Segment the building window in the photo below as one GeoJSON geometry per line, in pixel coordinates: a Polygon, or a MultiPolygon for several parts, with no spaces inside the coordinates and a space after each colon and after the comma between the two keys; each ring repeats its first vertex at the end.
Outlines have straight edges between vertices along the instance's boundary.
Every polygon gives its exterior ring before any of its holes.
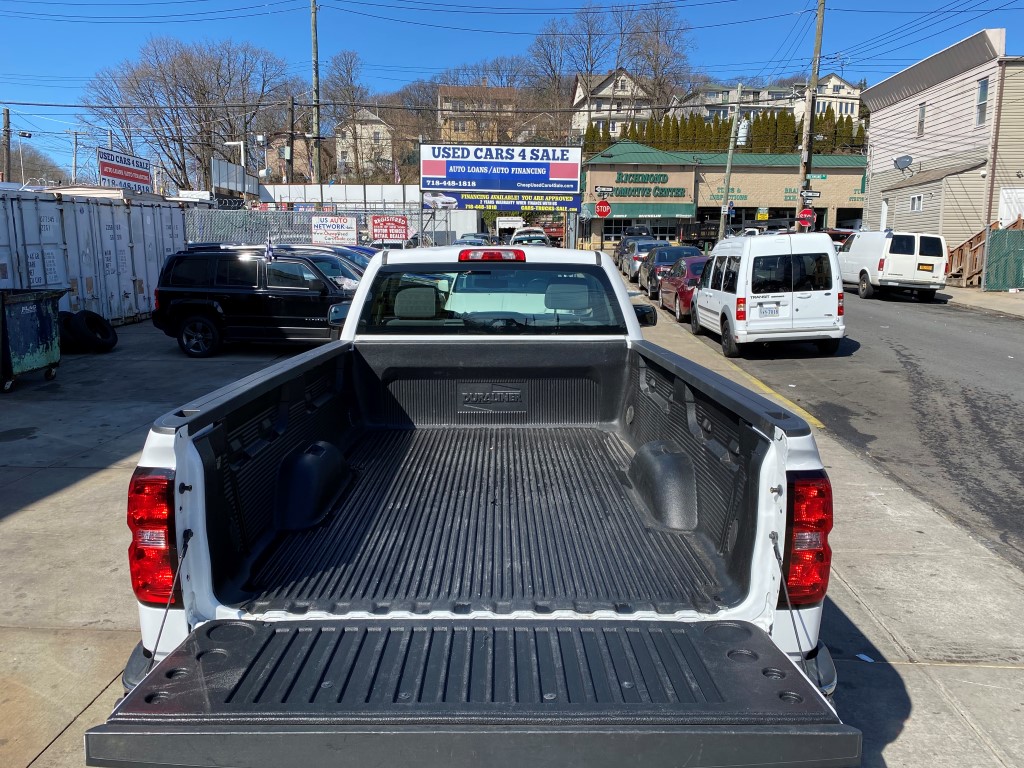
{"type": "Polygon", "coordinates": [[[463,102],[459,101],[452,101],[452,111],[458,112],[463,111],[464,107],[463,102]]]}
{"type": "Polygon", "coordinates": [[[609,130],[611,134],[615,134],[617,130],[617,124],[615,121],[611,121],[609,126],[609,130]]]}
{"type": "Polygon", "coordinates": [[[619,101],[615,103],[615,112],[617,113],[621,113],[622,111],[622,103],[623,102],[619,101]]]}
{"type": "Polygon", "coordinates": [[[816,93],[819,94],[824,94],[825,92],[825,86],[823,85],[818,85],[816,89],[816,93]]]}
{"type": "Polygon", "coordinates": [[[601,131],[603,131],[604,124],[604,120],[597,120],[595,123],[596,130],[601,131]]]}
{"type": "Polygon", "coordinates": [[[923,103],[919,105],[917,123],[917,136],[919,137],[924,135],[925,126],[926,104],[923,103]]]}
{"type": "Polygon", "coordinates": [[[987,107],[989,78],[984,78],[978,81],[976,104],[976,125],[980,126],[985,124],[987,117],[987,107]]]}
{"type": "Polygon", "coordinates": [[[623,77],[618,79],[616,86],[616,90],[626,90],[626,78],[623,77]]]}
{"type": "Polygon", "coordinates": [[[466,121],[462,120],[458,120],[453,122],[453,128],[454,132],[458,133],[462,133],[466,131],[466,121]]]}
{"type": "Polygon", "coordinates": [[[832,90],[833,94],[840,94],[841,90],[841,85],[835,84],[837,85],[833,85],[832,90]]]}
{"type": "Polygon", "coordinates": [[[923,212],[923,195],[914,195],[910,197],[910,212],[923,212]]]}
{"type": "Polygon", "coordinates": [[[381,133],[378,131],[374,131],[372,135],[372,140],[374,144],[380,144],[381,140],[381,133]]]}

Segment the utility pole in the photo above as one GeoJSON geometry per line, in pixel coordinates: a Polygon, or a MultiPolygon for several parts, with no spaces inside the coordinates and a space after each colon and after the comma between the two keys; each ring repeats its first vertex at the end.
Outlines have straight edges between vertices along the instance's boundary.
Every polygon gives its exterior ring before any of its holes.
{"type": "Polygon", "coordinates": [[[77,169],[78,135],[81,134],[85,135],[88,132],[73,130],[67,130],[66,132],[72,135],[73,139],[72,166],[72,184],[77,183],[77,169]]]}
{"type": "Polygon", "coordinates": [[[320,184],[321,180],[320,135],[320,96],[317,25],[317,9],[316,0],[310,0],[311,10],[312,56],[313,115],[313,145],[314,149],[313,164],[313,183],[320,184]]]}
{"type": "Polygon", "coordinates": [[[293,159],[294,143],[295,121],[295,101],[294,96],[290,96],[289,105],[289,115],[288,122],[289,128],[287,144],[286,167],[286,183],[291,184],[293,180],[293,159]]]}
{"type": "Polygon", "coordinates": [[[817,87],[818,83],[823,31],[825,7],[825,0],[818,0],[817,7],[816,34],[812,64],[811,77],[805,99],[805,113],[801,148],[800,169],[800,189],[805,191],[811,188],[809,177],[812,167],[813,143],[817,87]]]}
{"type": "Polygon", "coordinates": [[[2,180],[10,182],[11,176],[11,140],[10,117],[10,111],[7,107],[3,109],[2,138],[0,149],[2,149],[2,166],[0,166],[0,171],[2,171],[2,180]]]}
{"type": "Polygon", "coordinates": [[[724,239],[728,206],[730,199],[730,189],[733,158],[737,141],[739,127],[742,117],[741,111],[742,93],[742,82],[737,86],[736,113],[731,130],[727,159],[724,183],[724,189],[717,240],[724,239]]]}
{"type": "Polygon", "coordinates": [[[112,151],[113,149],[113,130],[109,128],[107,132],[108,136],[108,149],[112,151]]]}

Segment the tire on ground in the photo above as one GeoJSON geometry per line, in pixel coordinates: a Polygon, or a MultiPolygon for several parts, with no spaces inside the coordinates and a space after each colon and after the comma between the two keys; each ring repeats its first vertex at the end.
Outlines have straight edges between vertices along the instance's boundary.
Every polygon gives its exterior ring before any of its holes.
{"type": "Polygon", "coordinates": [[[87,310],[81,310],[73,316],[72,325],[75,336],[79,338],[82,345],[87,351],[96,352],[108,352],[114,349],[118,340],[117,334],[111,323],[97,313],[87,310]]]}

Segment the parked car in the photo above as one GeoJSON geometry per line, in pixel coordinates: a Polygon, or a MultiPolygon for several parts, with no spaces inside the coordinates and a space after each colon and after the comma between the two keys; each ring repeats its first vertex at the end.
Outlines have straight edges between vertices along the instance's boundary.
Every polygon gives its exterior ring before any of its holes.
{"type": "Polygon", "coordinates": [[[704,268],[691,308],[691,329],[696,336],[706,329],[721,334],[722,353],[727,357],[737,357],[745,344],[755,342],[790,341],[813,341],[822,354],[835,354],[845,333],[844,298],[837,257],[827,234],[820,233],[731,238],[719,242],[712,251],[713,263],[704,268]]]}
{"type": "Polygon", "coordinates": [[[534,232],[525,232],[513,236],[510,241],[510,245],[529,245],[546,246],[550,247],[551,243],[549,238],[542,232],[538,233],[534,232]]]}
{"type": "Polygon", "coordinates": [[[656,240],[648,235],[632,235],[628,236],[623,236],[615,246],[612,252],[612,258],[620,272],[624,272],[623,263],[623,256],[630,243],[637,241],[649,241],[656,240]]]}
{"type": "Polygon", "coordinates": [[[459,238],[452,243],[454,245],[477,246],[484,246],[489,244],[482,239],[473,237],[468,237],[464,236],[459,238]]]}
{"type": "MultiPolygon", "coordinates": [[[[191,249],[173,254],[166,261],[159,277],[152,320],[156,327],[177,340],[182,352],[191,357],[209,357],[218,353],[226,342],[326,342],[332,337],[326,316],[331,305],[350,300],[354,292],[328,276],[314,260],[318,255],[336,259],[325,253],[289,251],[286,247],[277,248],[270,258],[264,245],[226,248],[191,249]]],[[[331,268],[341,268],[336,261],[331,268]]]]}
{"type": "Polygon", "coordinates": [[[371,242],[370,246],[378,251],[383,250],[402,250],[411,249],[417,247],[416,243],[411,239],[405,240],[375,240],[371,242]]]}
{"type": "Polygon", "coordinates": [[[668,272],[676,261],[684,256],[693,257],[704,256],[698,248],[691,246],[664,246],[651,249],[639,265],[637,273],[638,287],[645,292],[650,299],[657,298],[659,291],[659,283],[662,275],[668,272]]]}
{"type": "Polygon", "coordinates": [[[288,254],[310,259],[319,258],[319,264],[332,265],[334,259],[341,263],[328,269],[320,269],[330,277],[339,277],[353,279],[358,281],[370,260],[361,254],[351,251],[342,246],[338,246],[318,244],[283,244],[273,246],[273,250],[276,255],[288,254]]]}
{"type": "Polygon", "coordinates": [[[948,251],[944,239],[940,235],[886,231],[877,232],[858,232],[846,239],[839,251],[839,263],[843,282],[858,285],[858,295],[864,299],[871,298],[876,292],[913,291],[920,301],[928,302],[933,300],[937,290],[945,287],[948,251]]]}
{"type": "Polygon", "coordinates": [[[342,246],[348,250],[363,254],[369,258],[376,254],[378,250],[366,245],[348,245],[342,246]]]}
{"type": "Polygon", "coordinates": [[[652,233],[650,229],[647,225],[633,225],[625,228],[623,234],[627,236],[635,236],[652,237],[652,233]]]}
{"type": "Polygon", "coordinates": [[[497,244],[498,240],[497,236],[487,232],[476,232],[474,233],[466,233],[460,236],[460,239],[469,238],[482,240],[486,244],[497,244]]]}
{"type": "Polygon", "coordinates": [[[621,261],[621,270],[631,282],[636,282],[639,266],[648,253],[654,249],[665,245],[664,241],[650,239],[648,240],[638,240],[630,242],[625,249],[621,261]]]}
{"type": "Polygon", "coordinates": [[[690,316],[692,297],[708,260],[707,256],[701,254],[697,256],[689,256],[678,259],[667,272],[660,277],[658,296],[660,307],[672,311],[678,323],[690,316]]]}

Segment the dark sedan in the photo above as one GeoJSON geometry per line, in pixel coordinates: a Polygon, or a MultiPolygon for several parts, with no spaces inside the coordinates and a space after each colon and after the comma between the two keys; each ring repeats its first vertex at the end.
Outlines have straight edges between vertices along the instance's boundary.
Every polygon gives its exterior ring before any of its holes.
{"type": "Polygon", "coordinates": [[[667,273],[678,259],[686,257],[699,257],[704,255],[698,248],[690,246],[667,246],[656,248],[650,251],[640,263],[637,273],[638,287],[645,292],[650,299],[657,298],[659,291],[659,283],[662,276],[667,273]]]}
{"type": "Polygon", "coordinates": [[[683,256],[675,261],[667,272],[660,277],[658,299],[661,307],[672,312],[678,322],[689,316],[695,288],[709,259],[697,249],[680,248],[671,250],[697,250],[699,255],[683,256]]]}

